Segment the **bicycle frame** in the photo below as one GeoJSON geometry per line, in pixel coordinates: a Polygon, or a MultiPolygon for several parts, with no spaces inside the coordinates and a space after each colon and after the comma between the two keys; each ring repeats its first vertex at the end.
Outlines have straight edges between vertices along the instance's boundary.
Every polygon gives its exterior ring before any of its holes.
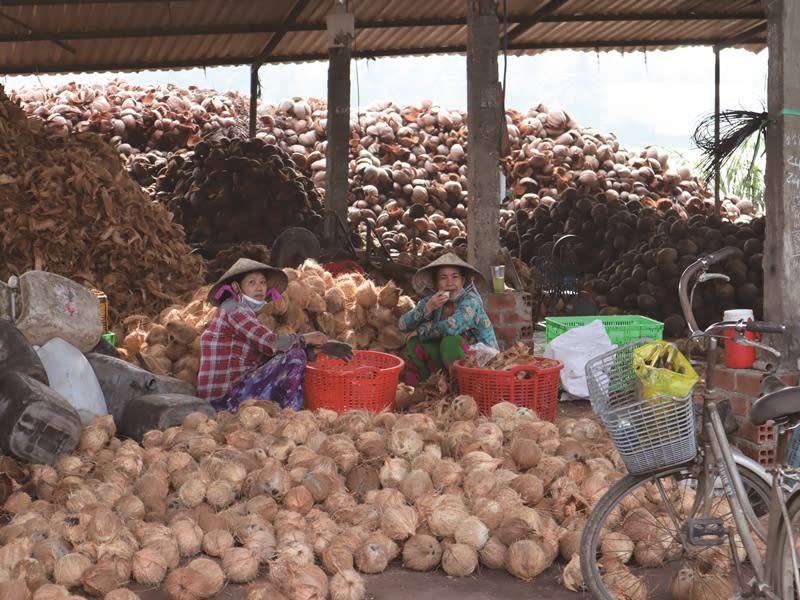
{"type": "MultiPolygon", "coordinates": [[[[719,402],[713,394],[713,377],[717,355],[717,340],[733,329],[736,342],[781,355],[776,349],[744,335],[748,332],[767,334],[785,333],[784,325],[760,321],[722,321],[700,330],[692,312],[691,298],[698,283],[725,276],[706,272],[711,265],[741,252],[735,248],[725,248],[692,262],[682,273],[677,291],[692,340],[707,339],[706,374],[702,398],[702,423],[698,425],[691,410],[693,395],[659,401],[660,413],[652,407],[656,397],[644,398],[633,365],[635,350],[650,340],[637,340],[590,359],[585,368],[593,405],[630,472],[602,497],[586,521],[580,554],[582,573],[590,591],[603,599],[617,598],[621,577],[630,578],[637,592],[654,590],[649,585],[679,596],[688,581],[694,594],[696,584],[702,586],[718,581],[744,597],[778,600],[800,599],[800,580],[794,528],[800,521],[800,468],[789,467],[780,459],[769,475],[765,469],[730,446],[719,402]],[[668,557],[651,562],[648,556],[630,568],[604,564],[603,532],[624,532],[625,518],[641,508],[654,515],[653,525],[668,532],[668,557]],[[674,575],[668,591],[662,585],[668,575],[674,575]],[[647,576],[648,567],[662,569],[647,576]],[[659,426],[670,433],[659,437],[659,426]],[[730,545],[706,552],[707,547],[730,545]],[[798,491],[788,492],[790,481],[798,491]],[[640,437],[637,424],[646,435],[640,437]],[[701,583],[707,574],[713,577],[701,583]]],[[[786,452],[788,423],[800,410],[794,410],[794,400],[800,396],[800,388],[789,390],[779,386],[754,405],[752,417],[759,424],[776,422],[778,429],[778,455],[782,460],[786,452]]],[[[645,541],[643,535],[632,534],[636,544],[645,541]]]]}
{"type": "MultiPolygon", "coordinates": [[[[707,390],[703,397],[703,430],[700,437],[704,445],[705,484],[704,498],[696,498],[693,511],[700,509],[699,503],[708,502],[713,483],[709,482],[711,465],[715,464],[721,467],[722,484],[729,503],[738,534],[755,575],[749,583],[749,587],[762,597],[772,600],[783,600],[772,590],[772,583],[776,581],[776,570],[782,567],[771,560],[764,564],[752,533],[754,530],[768,548],[777,544],[780,527],[787,527],[795,584],[795,593],[800,599],[800,578],[795,537],[789,519],[786,498],[782,484],[784,473],[783,466],[779,464],[773,469],[770,485],[770,509],[767,531],[756,516],[749,501],[742,501],[746,494],[716,403],[708,399],[708,393],[714,388],[711,382],[716,360],[716,337],[722,334],[723,330],[736,326],[737,332],[742,337],[744,329],[741,323],[716,323],[703,330],[698,329],[691,307],[691,297],[699,280],[694,281],[690,295],[685,288],[696,273],[705,271],[709,266],[723,257],[725,252],[721,251],[715,255],[700,259],[688,267],[680,279],[679,294],[681,305],[693,338],[706,337],[709,342],[707,354],[706,371],[707,390]]],[[[786,448],[786,431],[782,427],[779,431],[778,456],[784,455],[786,448]]],[[[739,577],[737,553],[733,552],[739,577]]],[[[752,343],[752,345],[764,348],[762,344],[752,343]]]]}

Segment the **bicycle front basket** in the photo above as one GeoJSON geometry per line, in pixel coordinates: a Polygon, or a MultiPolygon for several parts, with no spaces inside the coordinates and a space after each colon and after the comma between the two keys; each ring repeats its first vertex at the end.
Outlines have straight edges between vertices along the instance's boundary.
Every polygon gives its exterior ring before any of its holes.
{"type": "Polygon", "coordinates": [[[633,368],[633,349],[651,340],[641,339],[622,346],[589,360],[585,368],[592,407],[605,426],[629,472],[636,475],[691,461],[696,454],[695,424],[691,393],[683,398],[664,395],[642,399],[641,387],[633,368]]]}

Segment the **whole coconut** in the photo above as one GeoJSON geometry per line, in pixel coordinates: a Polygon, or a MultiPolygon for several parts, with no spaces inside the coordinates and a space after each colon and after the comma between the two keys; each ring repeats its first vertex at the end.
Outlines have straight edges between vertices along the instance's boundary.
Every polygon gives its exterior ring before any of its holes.
{"type": "Polygon", "coordinates": [[[473,573],[477,567],[478,563],[478,554],[475,548],[466,544],[456,543],[450,543],[444,549],[442,555],[442,568],[448,575],[462,577],[467,576],[473,573]]]}
{"type": "Polygon", "coordinates": [[[440,544],[436,538],[432,536],[424,534],[417,534],[409,538],[404,544],[402,554],[404,567],[417,571],[427,571],[435,569],[441,563],[442,553],[442,549],[440,544]]]}

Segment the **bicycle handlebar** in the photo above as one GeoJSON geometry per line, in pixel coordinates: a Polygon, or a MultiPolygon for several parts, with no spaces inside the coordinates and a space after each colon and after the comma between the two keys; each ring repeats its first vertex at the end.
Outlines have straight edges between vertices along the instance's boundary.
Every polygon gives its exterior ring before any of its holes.
{"type": "Polygon", "coordinates": [[[772,347],[750,338],[744,336],[745,331],[764,333],[785,333],[785,326],[779,323],[763,322],[748,322],[741,320],[737,321],[723,321],[714,323],[710,325],[704,330],[699,330],[695,335],[695,337],[707,336],[712,337],[728,337],[733,329],[735,333],[736,343],[742,345],[749,346],[763,350],[773,355],[777,358],[781,358],[781,352],[772,347]]]}
{"type": "Polygon", "coordinates": [[[786,330],[786,326],[780,323],[752,321],[753,322],[746,322],[745,330],[757,333],[778,334],[783,334],[786,330]]]}
{"type": "MultiPolygon", "coordinates": [[[[728,329],[734,328],[741,333],[748,331],[767,334],[776,333],[781,334],[785,332],[785,325],[778,323],[757,321],[733,323],[716,323],[704,331],[699,328],[693,313],[688,290],[690,282],[698,272],[705,272],[711,265],[727,259],[739,253],[739,248],[728,246],[698,259],[689,265],[681,275],[678,286],[679,299],[683,313],[690,331],[693,336],[708,334],[720,330],[721,326],[728,329]]],[[[756,343],[750,343],[750,345],[756,346],[777,352],[772,349],[756,343]]],[[[744,339],[742,343],[748,344],[744,339]]]]}
{"type": "Polygon", "coordinates": [[[727,246],[704,257],[700,258],[698,262],[705,262],[705,266],[707,267],[711,265],[722,261],[735,255],[739,252],[738,248],[731,246],[727,246]]]}
{"type": "Polygon", "coordinates": [[[697,272],[708,268],[708,266],[724,259],[731,252],[723,252],[729,249],[725,248],[724,249],[698,259],[685,268],[679,280],[678,287],[679,300],[683,314],[692,335],[697,334],[699,329],[691,307],[691,302],[687,291],[689,283],[697,272]]]}

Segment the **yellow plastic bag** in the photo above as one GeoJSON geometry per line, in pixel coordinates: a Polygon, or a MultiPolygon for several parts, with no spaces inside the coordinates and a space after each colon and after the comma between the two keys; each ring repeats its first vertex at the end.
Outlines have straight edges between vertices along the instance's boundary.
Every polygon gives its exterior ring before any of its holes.
{"type": "Polygon", "coordinates": [[[699,377],[687,359],[677,348],[674,344],[659,340],[647,343],[634,350],[633,355],[633,368],[642,385],[642,398],[650,398],[661,395],[666,395],[681,398],[688,396],[699,377]]]}

